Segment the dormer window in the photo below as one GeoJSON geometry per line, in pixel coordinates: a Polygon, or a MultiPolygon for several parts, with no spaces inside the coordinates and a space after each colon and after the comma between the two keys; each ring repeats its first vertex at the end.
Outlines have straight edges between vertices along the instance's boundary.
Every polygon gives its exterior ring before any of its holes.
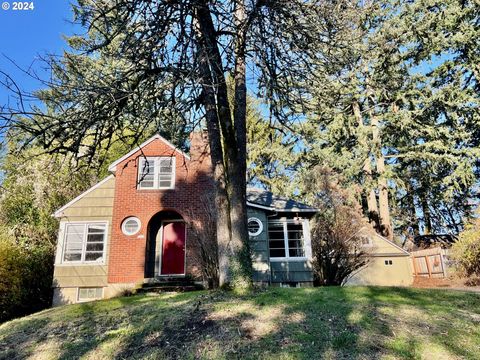
{"type": "Polygon", "coordinates": [[[175,185],[175,157],[149,157],[145,158],[140,158],[138,172],[138,189],[173,189],[175,185]]]}

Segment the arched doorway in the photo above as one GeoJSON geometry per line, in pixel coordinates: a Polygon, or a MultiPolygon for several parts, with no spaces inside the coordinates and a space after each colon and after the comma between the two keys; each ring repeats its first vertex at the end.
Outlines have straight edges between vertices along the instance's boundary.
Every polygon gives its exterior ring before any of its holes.
{"type": "Polygon", "coordinates": [[[145,278],[151,278],[161,276],[185,276],[185,258],[186,236],[186,225],[181,215],[173,211],[161,211],[153,216],[149,223],[147,239],[145,269],[145,278]]]}

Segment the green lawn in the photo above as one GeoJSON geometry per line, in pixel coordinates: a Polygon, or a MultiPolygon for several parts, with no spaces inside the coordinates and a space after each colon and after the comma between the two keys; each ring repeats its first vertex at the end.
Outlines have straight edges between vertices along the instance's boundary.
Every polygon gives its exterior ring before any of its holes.
{"type": "Polygon", "coordinates": [[[173,293],[154,296],[140,295],[52,309],[0,325],[0,358],[10,359],[31,357],[38,359],[76,358],[89,359],[134,358],[223,359],[283,359],[352,358],[361,359],[382,358],[389,359],[404,358],[449,359],[465,358],[480,359],[480,295],[454,291],[365,287],[283,289],[275,288],[246,295],[238,295],[220,292],[173,293]]]}

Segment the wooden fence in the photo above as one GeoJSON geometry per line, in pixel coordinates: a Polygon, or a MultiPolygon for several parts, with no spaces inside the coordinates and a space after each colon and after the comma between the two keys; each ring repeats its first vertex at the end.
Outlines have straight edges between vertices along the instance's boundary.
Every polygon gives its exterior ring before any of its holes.
{"type": "Polygon", "coordinates": [[[413,271],[413,275],[416,276],[431,278],[443,278],[447,277],[447,269],[446,264],[448,260],[448,250],[439,247],[427,249],[414,251],[411,252],[412,265],[413,271]]]}

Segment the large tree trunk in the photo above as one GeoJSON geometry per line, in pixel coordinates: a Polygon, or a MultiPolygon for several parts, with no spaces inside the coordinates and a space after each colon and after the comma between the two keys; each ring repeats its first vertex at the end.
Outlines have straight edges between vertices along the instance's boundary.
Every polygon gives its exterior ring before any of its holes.
{"type": "MultiPolygon", "coordinates": [[[[378,232],[380,229],[380,219],[376,196],[375,191],[372,185],[373,181],[372,171],[370,155],[370,151],[368,151],[367,156],[364,163],[363,168],[367,181],[367,186],[365,190],[367,203],[367,208],[368,216],[369,220],[378,232]]],[[[359,140],[363,148],[368,148],[368,140],[365,133],[364,125],[362,117],[359,103],[355,100],[352,105],[353,112],[358,124],[360,134],[359,136],[359,140]]]]}
{"type": "Polygon", "coordinates": [[[382,145],[379,133],[379,125],[377,116],[372,112],[371,117],[371,121],[373,140],[376,149],[375,153],[376,163],[376,169],[378,176],[379,205],[380,229],[383,236],[390,240],[393,240],[393,234],[390,215],[388,193],[388,189],[387,180],[385,176],[385,160],[382,151],[382,145]]]}
{"type": "Polygon", "coordinates": [[[229,203],[226,182],[226,171],[224,165],[224,161],[220,129],[213,83],[210,71],[210,66],[206,49],[205,40],[201,32],[197,21],[195,21],[199,59],[199,66],[204,99],[203,103],[205,108],[206,123],[207,127],[215,190],[216,224],[216,232],[218,248],[219,280],[219,284],[222,285],[228,281],[229,275],[229,259],[231,236],[231,224],[229,210],[229,203]]]}
{"type": "MultiPolygon", "coordinates": [[[[203,96],[204,105],[206,110],[213,106],[216,114],[207,117],[207,122],[215,120],[220,130],[220,136],[210,140],[210,144],[221,150],[223,162],[222,170],[224,174],[227,202],[223,203],[224,209],[219,209],[222,213],[226,209],[228,219],[217,218],[218,223],[227,220],[229,231],[229,237],[219,234],[219,265],[220,286],[227,287],[232,286],[248,286],[251,282],[251,261],[248,246],[248,237],[246,219],[246,96],[244,50],[236,52],[241,55],[236,61],[235,88],[236,93],[234,110],[235,124],[232,120],[232,114],[228,99],[228,89],[222,63],[222,59],[218,47],[218,41],[211,14],[205,2],[196,8],[195,19],[197,25],[197,40],[208,65],[202,67],[202,77],[210,78],[215,97],[203,96]]],[[[218,189],[217,194],[223,193],[224,189],[218,189]]],[[[212,156],[212,163],[216,160],[212,156]]],[[[216,182],[216,186],[222,185],[216,182]]],[[[222,231],[226,230],[222,226],[222,231]]]]}
{"type": "Polygon", "coordinates": [[[234,129],[236,140],[235,158],[229,160],[235,164],[231,168],[230,180],[231,200],[232,240],[232,244],[236,254],[238,263],[235,269],[238,273],[235,280],[238,286],[244,287],[250,285],[251,281],[251,258],[249,248],[247,225],[246,192],[246,113],[247,99],[246,76],[246,62],[245,58],[246,34],[245,23],[246,17],[245,8],[243,0],[238,0],[235,4],[235,20],[237,36],[235,47],[235,65],[234,74],[235,90],[233,115],[234,119],[234,129]]]}

